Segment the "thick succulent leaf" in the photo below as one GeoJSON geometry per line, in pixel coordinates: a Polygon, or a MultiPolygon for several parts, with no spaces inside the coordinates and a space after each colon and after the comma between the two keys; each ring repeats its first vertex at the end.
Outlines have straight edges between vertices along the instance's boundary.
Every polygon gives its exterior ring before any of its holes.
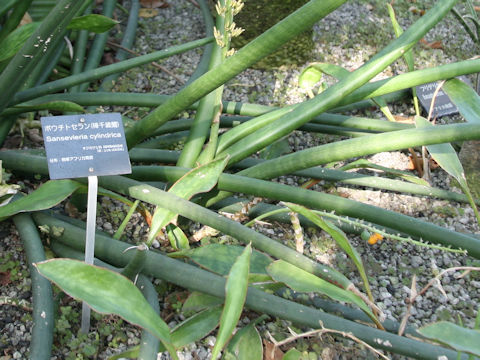
{"type": "Polygon", "coordinates": [[[296,349],[294,348],[292,348],[286,352],[282,359],[283,360],[303,360],[302,357],[302,353],[296,349]]]}
{"type": "Polygon", "coordinates": [[[66,29],[75,30],[87,30],[96,33],[101,33],[105,32],[109,30],[119,22],[108,17],[98,14],[91,14],[83,16],[77,17],[72,20],[66,29]]]}
{"type": "Polygon", "coordinates": [[[40,24],[40,23],[35,22],[26,24],[18,28],[13,31],[4,39],[0,45],[2,50],[0,53],[0,61],[3,61],[13,57],[24,44],[26,40],[30,37],[40,24]]]}
{"type": "MultiPolygon", "coordinates": [[[[349,71],[338,65],[325,63],[316,63],[312,65],[315,69],[333,77],[340,81],[344,80],[350,73],[349,71]]],[[[380,97],[372,99],[373,103],[377,105],[387,118],[390,121],[395,121],[393,116],[388,107],[388,105],[384,99],[380,97]]]]}
{"type": "Polygon", "coordinates": [[[2,162],[0,159],[0,209],[11,201],[13,196],[14,195],[20,190],[20,186],[15,184],[8,184],[4,183],[3,178],[3,171],[2,162]]]}
{"type": "Polygon", "coordinates": [[[169,224],[166,228],[167,235],[171,244],[174,249],[188,249],[190,248],[188,238],[180,228],[173,224],[169,224]]]}
{"type": "Polygon", "coordinates": [[[396,121],[388,106],[387,102],[382,98],[380,97],[376,97],[378,98],[373,98],[372,100],[380,109],[384,114],[388,120],[394,122],[396,121]]]}
{"type": "Polygon", "coordinates": [[[273,143],[268,146],[259,153],[260,157],[267,160],[272,159],[291,152],[291,149],[287,138],[282,138],[284,139],[280,139],[273,143]]]}
{"type": "Polygon", "coordinates": [[[338,65],[326,63],[315,63],[310,66],[312,67],[319,71],[335,78],[338,80],[342,80],[347,76],[351,73],[350,72],[342,67],[338,65]]]}
{"type": "Polygon", "coordinates": [[[267,274],[256,274],[250,273],[249,276],[249,282],[252,286],[253,284],[251,283],[258,283],[271,282],[273,281],[269,275],[267,274]]]}
{"type": "MultiPolygon", "coordinates": [[[[324,73],[333,77],[340,81],[345,79],[350,73],[349,71],[338,65],[325,63],[315,63],[310,66],[317,71],[324,73]]],[[[389,121],[396,121],[390,111],[386,102],[383,98],[378,97],[371,99],[381,110],[385,115],[389,121]]]]}
{"type": "Polygon", "coordinates": [[[206,192],[212,189],[216,184],[220,175],[228,162],[228,158],[224,158],[212,161],[204,165],[191,170],[183,176],[176,182],[172,186],[168,191],[180,197],[187,199],[191,198],[195,194],[206,192]]]}
{"type": "Polygon", "coordinates": [[[330,235],[352,260],[357,268],[366,288],[367,292],[370,293],[370,287],[364,266],[360,256],[354,247],[350,243],[345,233],[330,222],[325,220],[310,210],[302,206],[289,203],[284,204],[295,212],[304,216],[330,235]]]}
{"type": "MultiPolygon", "coordinates": [[[[192,316],[181,323],[173,329],[171,334],[172,342],[175,348],[179,349],[189,344],[197,341],[203,338],[213,331],[218,326],[222,310],[220,306],[208,309],[192,316]]],[[[164,346],[160,344],[158,351],[162,352],[166,350],[164,346]]]]}
{"type": "Polygon", "coordinates": [[[19,2],[21,0],[2,0],[2,2],[0,2],[0,16],[2,16],[11,8],[15,5],[15,3],[19,2]]]}
{"type": "MultiPolygon", "coordinates": [[[[189,199],[196,194],[206,192],[212,189],[216,184],[228,161],[228,158],[221,158],[223,159],[216,160],[191,170],[174,183],[168,191],[174,194],[185,199],[189,199]]],[[[152,242],[158,232],[169,223],[175,220],[177,214],[161,207],[157,207],[152,219],[152,223],[148,239],[148,243],[152,242]]]]}
{"type": "Polygon", "coordinates": [[[468,85],[464,82],[458,79],[450,79],[443,85],[443,89],[447,94],[451,100],[457,107],[459,111],[464,117],[468,122],[475,123],[480,123],[480,96],[468,85]]]}
{"type": "Polygon", "coordinates": [[[21,212],[27,212],[43,210],[53,207],[65,199],[80,188],[85,187],[85,185],[72,180],[49,180],[33,192],[26,196],[4,206],[0,207],[0,221],[21,212]]]}
{"type": "Polygon", "coordinates": [[[127,278],[115,272],[79,261],[70,259],[53,259],[34,264],[42,275],[59,286],[64,292],[77,299],[84,301],[95,311],[106,314],[115,314],[120,316],[130,323],[143,327],[159,338],[169,351],[172,357],[177,358],[171,340],[170,331],[167,325],[151,307],[136,286],[127,278]]]}
{"type": "MultiPolygon", "coordinates": [[[[176,254],[188,257],[196,263],[205,268],[220,275],[227,275],[231,269],[237,257],[241,255],[244,250],[242,246],[218,244],[211,244],[186,251],[182,251],[176,254]]],[[[253,250],[250,262],[250,274],[267,274],[266,268],[273,260],[265,254],[255,250],[253,250]]]]}
{"type": "Polygon", "coordinates": [[[20,188],[21,187],[15,184],[7,185],[9,184],[1,184],[0,187],[0,209],[3,205],[4,206],[10,202],[15,194],[19,191],[20,188]]]}
{"type": "MultiPolygon", "coordinates": [[[[480,214],[467,182],[464,170],[456,152],[451,144],[448,143],[444,144],[428,145],[426,147],[432,157],[438,164],[438,165],[457,180],[462,190],[467,197],[471,206],[474,211],[478,223],[480,224],[480,214]]],[[[420,128],[423,127],[434,126],[425,119],[424,117],[415,116],[416,126],[420,128]]]]}
{"type": "MultiPolygon", "coordinates": [[[[392,24],[395,34],[397,38],[401,36],[403,34],[403,30],[399,24],[396,18],[394,10],[392,6],[392,5],[387,3],[387,7],[392,24]]],[[[404,55],[404,58],[406,63],[409,70],[409,71],[413,71],[414,69],[414,60],[412,50],[408,50],[404,55]]]]}
{"type": "Polygon", "coordinates": [[[229,273],[225,287],[225,304],[222,313],[220,323],[220,327],[218,331],[217,338],[212,353],[212,359],[216,359],[230,338],[240,318],[245,301],[248,287],[248,278],[252,249],[250,243],[236,260],[229,273]]]}
{"type": "Polygon", "coordinates": [[[298,82],[300,88],[308,90],[308,89],[312,89],[315,85],[317,83],[321,80],[322,76],[322,72],[314,67],[310,65],[302,71],[303,72],[299,75],[298,82]]]}
{"type": "Polygon", "coordinates": [[[224,303],[224,299],[220,298],[210,295],[198,292],[192,292],[184,303],[182,307],[182,313],[194,312],[198,312],[224,303]]]}
{"type": "MultiPolygon", "coordinates": [[[[399,24],[396,18],[394,10],[391,4],[387,4],[387,7],[392,24],[395,34],[397,38],[403,34],[403,30],[399,24]]],[[[411,49],[404,53],[403,57],[407,65],[408,71],[413,71],[415,70],[413,53],[412,49],[411,49]]],[[[412,87],[412,92],[416,114],[419,115],[420,111],[418,101],[416,87],[412,87]]]]}
{"type": "Polygon", "coordinates": [[[432,340],[451,347],[460,352],[464,352],[479,356],[480,356],[480,331],[465,328],[449,322],[443,321],[422,327],[417,330],[420,334],[432,340]]]}
{"type": "Polygon", "coordinates": [[[401,178],[409,182],[420,185],[427,186],[431,186],[427,181],[416,176],[412,175],[406,171],[399,170],[393,169],[372,163],[367,160],[363,159],[359,159],[341,167],[340,170],[345,171],[352,169],[359,168],[370,168],[380,170],[390,175],[396,176],[401,178]]]}
{"type": "Polygon", "coordinates": [[[360,297],[349,291],[340,288],[318,277],[283,260],[277,260],[270,265],[267,270],[271,277],[275,280],[283,283],[295,291],[300,292],[315,292],[323,294],[335,300],[354,304],[361,308],[366,313],[373,318],[373,314],[368,306],[363,301],[360,297]]]}
{"type": "Polygon", "coordinates": [[[172,334],[171,336],[173,344],[176,348],[180,348],[184,346],[202,339],[215,329],[219,324],[222,308],[218,306],[203,311],[185,320],[172,330],[172,334]]]}
{"type": "Polygon", "coordinates": [[[45,103],[35,104],[31,105],[27,103],[15,106],[15,109],[21,109],[27,111],[50,110],[50,111],[73,112],[77,112],[84,113],[85,109],[81,106],[73,102],[69,101],[64,101],[61,100],[57,101],[53,101],[45,103]]]}
{"type": "Polygon", "coordinates": [[[262,341],[257,329],[256,328],[253,322],[238,331],[233,337],[226,348],[222,357],[222,360],[263,360],[263,350],[262,341]]]}
{"type": "MultiPolygon", "coordinates": [[[[466,183],[464,171],[456,152],[451,144],[447,143],[445,144],[440,144],[430,145],[426,146],[429,152],[433,159],[437,162],[439,166],[456,179],[462,186],[466,186],[466,183]]],[[[431,124],[427,119],[419,116],[415,116],[415,121],[417,128],[429,127],[429,126],[433,127],[435,125],[431,124]]]]}
{"type": "Polygon", "coordinates": [[[114,360],[133,359],[137,359],[139,355],[140,347],[139,345],[138,345],[118,354],[112,356],[107,359],[110,360],[114,360]]]}
{"type": "MultiPolygon", "coordinates": [[[[55,6],[58,1],[59,0],[35,0],[33,4],[29,7],[28,13],[32,18],[35,21],[40,21],[44,19],[51,11],[55,6]]],[[[24,0],[19,0],[22,1],[24,0]]]]}

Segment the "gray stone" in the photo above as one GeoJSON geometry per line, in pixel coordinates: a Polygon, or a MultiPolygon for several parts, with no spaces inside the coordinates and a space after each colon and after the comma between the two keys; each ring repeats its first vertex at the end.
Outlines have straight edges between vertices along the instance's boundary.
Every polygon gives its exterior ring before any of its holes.
{"type": "Polygon", "coordinates": [[[479,198],[480,196],[480,140],[475,140],[473,141],[467,141],[463,143],[461,150],[459,154],[459,158],[461,162],[464,169],[467,182],[474,197],[479,198]]]}
{"type": "Polygon", "coordinates": [[[112,230],[113,228],[112,224],[110,222],[106,222],[104,223],[103,224],[103,228],[108,231],[108,230],[112,230]]]}
{"type": "Polygon", "coordinates": [[[423,264],[423,259],[419,256],[412,256],[411,259],[411,265],[414,267],[418,267],[423,264]]]}
{"type": "Polygon", "coordinates": [[[472,281],[470,282],[472,286],[478,289],[480,289],[480,281],[472,281]]]}

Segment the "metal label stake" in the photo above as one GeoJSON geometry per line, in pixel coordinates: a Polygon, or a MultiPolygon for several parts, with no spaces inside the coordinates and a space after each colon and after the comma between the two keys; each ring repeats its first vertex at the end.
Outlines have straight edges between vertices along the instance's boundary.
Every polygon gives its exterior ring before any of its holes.
{"type": "MultiPolygon", "coordinates": [[[[85,262],[91,265],[93,264],[94,256],[95,241],[96,219],[97,198],[98,188],[98,176],[88,176],[88,187],[87,210],[86,235],[85,256],[85,262]]],[[[82,304],[82,310],[81,329],[82,333],[88,333],[90,326],[90,317],[91,309],[84,301],[82,304]]]]}
{"type": "MultiPolygon", "coordinates": [[[[93,264],[95,241],[96,215],[98,184],[98,176],[118,175],[131,173],[131,167],[121,114],[117,113],[103,113],[101,114],[89,114],[41,117],[41,122],[48,164],[50,179],[64,179],[88,177],[88,192],[85,259],[86,264],[93,264]]],[[[82,311],[81,332],[89,333],[90,323],[90,308],[83,302],[82,311]]]]}

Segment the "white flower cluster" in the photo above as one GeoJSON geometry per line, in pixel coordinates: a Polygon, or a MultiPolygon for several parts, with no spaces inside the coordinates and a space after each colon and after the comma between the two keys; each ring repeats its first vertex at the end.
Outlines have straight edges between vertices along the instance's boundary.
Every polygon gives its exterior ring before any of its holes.
{"type": "MultiPolygon", "coordinates": [[[[244,4],[242,0],[227,0],[225,1],[219,0],[215,6],[217,12],[219,16],[223,16],[225,20],[224,30],[223,34],[214,26],[214,35],[217,45],[222,48],[225,48],[232,38],[240,35],[244,30],[244,29],[235,26],[237,25],[233,21],[233,16],[237,15],[241,10],[243,8],[244,4]]],[[[225,53],[226,57],[233,55],[236,50],[232,48],[225,53]]]]}

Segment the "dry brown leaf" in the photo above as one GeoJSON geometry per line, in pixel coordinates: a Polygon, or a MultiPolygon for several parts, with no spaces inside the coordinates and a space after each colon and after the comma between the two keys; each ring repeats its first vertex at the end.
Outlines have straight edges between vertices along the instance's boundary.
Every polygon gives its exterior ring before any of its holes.
{"type": "Polygon", "coordinates": [[[158,15],[159,11],[156,9],[145,8],[141,8],[139,11],[139,16],[143,18],[150,18],[155,16],[158,15]]]}
{"type": "Polygon", "coordinates": [[[76,206],[70,201],[67,201],[65,204],[64,209],[67,214],[71,217],[77,218],[80,214],[80,212],[76,206]]]}
{"type": "Polygon", "coordinates": [[[32,23],[33,21],[30,15],[26,12],[23,16],[23,17],[18,27],[20,27],[26,24],[32,23]]]}
{"type": "Polygon", "coordinates": [[[416,275],[414,274],[412,278],[411,288],[410,289],[410,302],[413,303],[418,294],[416,284],[416,275]]]}
{"type": "Polygon", "coordinates": [[[418,156],[414,149],[410,148],[409,149],[408,149],[410,153],[409,159],[409,163],[407,167],[410,170],[416,170],[421,178],[423,175],[423,161],[421,156],[418,156]]]}
{"type": "Polygon", "coordinates": [[[103,56],[103,59],[102,64],[107,65],[113,64],[114,63],[119,61],[114,57],[116,56],[110,52],[105,52],[103,56]]]}
{"type": "Polygon", "coordinates": [[[446,299],[448,299],[448,297],[445,290],[444,289],[439,279],[437,278],[436,278],[433,286],[435,286],[442,294],[445,298],[446,299]]]}
{"type": "Polygon", "coordinates": [[[145,220],[148,226],[151,227],[152,221],[152,216],[150,212],[146,208],[142,207],[139,207],[141,208],[137,211],[141,214],[145,220]]]}
{"type": "Polygon", "coordinates": [[[169,5],[166,1],[158,0],[140,0],[141,6],[145,8],[151,8],[149,9],[158,8],[164,8],[169,7],[169,5]]]}
{"type": "Polygon", "coordinates": [[[414,117],[410,117],[398,115],[394,115],[394,120],[395,118],[396,122],[405,123],[413,124],[414,122],[414,117]]]}
{"type": "Polygon", "coordinates": [[[271,342],[265,339],[263,339],[264,349],[263,355],[264,354],[263,360],[281,360],[283,357],[284,353],[277,347],[271,342]]]}
{"type": "MultiPolygon", "coordinates": [[[[421,178],[423,175],[423,161],[421,156],[417,155],[413,149],[409,149],[411,155],[409,157],[409,162],[407,166],[408,171],[409,170],[416,170],[421,178]]],[[[429,161],[429,166],[431,170],[435,169],[439,167],[438,163],[432,158],[430,158],[429,161]]]]}
{"type": "Polygon", "coordinates": [[[433,49],[443,49],[443,45],[441,41],[438,41],[428,42],[424,39],[421,39],[420,42],[422,44],[426,47],[433,49]]]}
{"type": "Polygon", "coordinates": [[[420,9],[415,6],[411,6],[408,10],[414,14],[417,14],[423,16],[425,14],[425,10],[420,9]]]}
{"type": "Polygon", "coordinates": [[[0,285],[5,286],[11,283],[10,272],[0,272],[0,285]]]}
{"type": "Polygon", "coordinates": [[[415,164],[412,158],[412,156],[409,156],[409,159],[408,164],[406,168],[408,170],[415,170],[415,164]]]}

